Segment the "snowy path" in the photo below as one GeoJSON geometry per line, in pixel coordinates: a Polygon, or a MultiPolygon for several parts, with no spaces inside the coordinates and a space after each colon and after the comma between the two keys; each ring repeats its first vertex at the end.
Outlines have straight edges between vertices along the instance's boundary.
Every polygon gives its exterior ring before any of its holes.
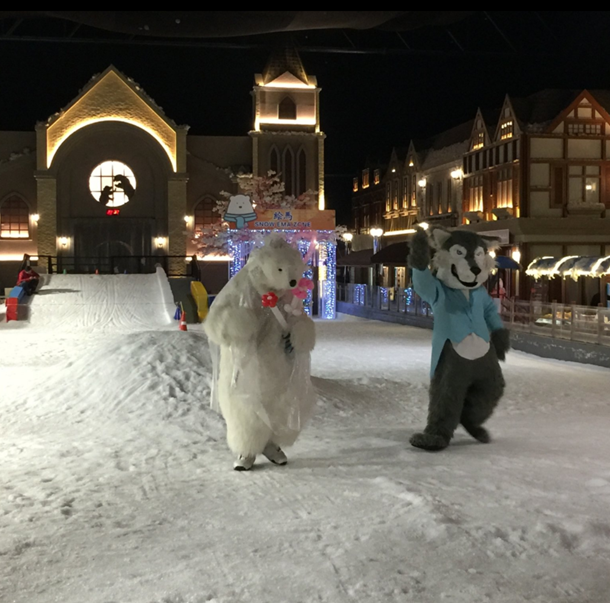
{"type": "Polygon", "coordinates": [[[485,447],[459,431],[449,450],[431,455],[408,446],[409,435],[423,426],[426,414],[430,331],[342,316],[337,322],[317,322],[319,343],[313,357],[314,382],[321,394],[317,414],[289,453],[289,466],[276,468],[262,459],[251,473],[232,472],[221,419],[208,408],[209,358],[206,340],[199,327],[142,329],[132,322],[129,334],[91,329],[86,335],[39,327],[0,330],[0,427],[0,602],[5,603],[385,603],[521,603],[608,603],[610,599],[610,434],[609,369],[552,361],[512,352],[505,366],[508,388],[501,407],[488,424],[496,441],[485,447]]]}

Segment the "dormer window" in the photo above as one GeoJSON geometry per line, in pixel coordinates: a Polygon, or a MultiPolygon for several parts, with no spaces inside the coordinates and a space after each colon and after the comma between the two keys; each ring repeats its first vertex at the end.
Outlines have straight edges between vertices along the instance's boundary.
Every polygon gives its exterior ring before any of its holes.
{"type": "Polygon", "coordinates": [[[285,120],[296,120],[297,116],[296,104],[294,102],[290,97],[286,97],[279,103],[278,110],[278,118],[285,120]]]}
{"type": "Polygon", "coordinates": [[[369,186],[369,169],[365,169],[362,173],[362,188],[368,188],[369,186]]]}
{"type": "Polygon", "coordinates": [[[513,120],[509,120],[502,123],[500,129],[500,135],[501,141],[513,137],[513,120]]]}
{"type": "Polygon", "coordinates": [[[484,132],[477,132],[474,138],[473,146],[473,150],[481,149],[484,145],[484,132]]]}
{"type": "Polygon", "coordinates": [[[358,178],[353,178],[353,192],[357,192],[359,189],[359,185],[358,178]]]}
{"type": "Polygon", "coordinates": [[[374,172],[374,184],[377,185],[380,183],[380,171],[379,169],[375,169],[374,172]]]}

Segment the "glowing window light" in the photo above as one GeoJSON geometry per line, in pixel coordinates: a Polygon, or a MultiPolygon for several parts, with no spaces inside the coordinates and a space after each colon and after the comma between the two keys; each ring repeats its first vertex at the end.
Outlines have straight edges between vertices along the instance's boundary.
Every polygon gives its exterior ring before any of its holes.
{"type": "Polygon", "coordinates": [[[91,173],[89,180],[89,189],[92,195],[98,202],[107,207],[119,207],[129,202],[135,192],[136,186],[136,181],[135,176],[130,168],[126,165],[118,161],[110,160],[99,164],[91,173]]]}

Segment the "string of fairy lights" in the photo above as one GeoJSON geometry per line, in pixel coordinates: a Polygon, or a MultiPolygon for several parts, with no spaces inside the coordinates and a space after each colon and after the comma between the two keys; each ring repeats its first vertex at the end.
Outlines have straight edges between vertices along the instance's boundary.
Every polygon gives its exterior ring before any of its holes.
{"type": "MultiPolygon", "coordinates": [[[[317,267],[317,280],[319,285],[318,308],[317,314],[320,318],[331,320],[336,318],[336,244],[334,231],[313,231],[305,233],[297,230],[283,230],[284,235],[296,241],[297,248],[306,260],[308,268],[304,274],[305,277],[314,280],[315,271],[317,267]],[[310,254],[312,239],[316,250],[310,254]]],[[[229,267],[229,275],[231,279],[245,264],[252,250],[262,245],[264,236],[276,231],[270,230],[260,230],[255,238],[243,240],[229,236],[228,244],[230,260],[229,267]]],[[[314,301],[313,292],[309,291],[304,303],[305,312],[311,316],[314,311],[314,301]]]]}

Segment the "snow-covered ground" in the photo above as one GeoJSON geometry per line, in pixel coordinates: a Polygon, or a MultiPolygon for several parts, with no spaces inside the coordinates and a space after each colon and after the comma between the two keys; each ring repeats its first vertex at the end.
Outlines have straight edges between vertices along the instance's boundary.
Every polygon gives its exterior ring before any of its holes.
{"type": "Polygon", "coordinates": [[[610,595],[610,370],[548,360],[512,351],[505,365],[507,394],[488,425],[495,439],[490,445],[478,444],[459,429],[449,449],[430,454],[409,446],[408,437],[425,425],[431,332],[421,329],[342,316],[336,322],[317,321],[318,343],[313,356],[313,379],[319,393],[317,413],[289,453],[289,465],[277,468],[261,458],[252,472],[235,472],[224,439],[223,420],[208,407],[210,362],[206,340],[199,324],[182,333],[174,321],[166,321],[159,290],[124,286],[109,313],[111,286],[98,287],[96,300],[49,310],[52,299],[87,290],[115,277],[50,283],[32,301],[31,322],[0,322],[0,602],[5,603],[391,603],[609,603],[610,595]]]}

